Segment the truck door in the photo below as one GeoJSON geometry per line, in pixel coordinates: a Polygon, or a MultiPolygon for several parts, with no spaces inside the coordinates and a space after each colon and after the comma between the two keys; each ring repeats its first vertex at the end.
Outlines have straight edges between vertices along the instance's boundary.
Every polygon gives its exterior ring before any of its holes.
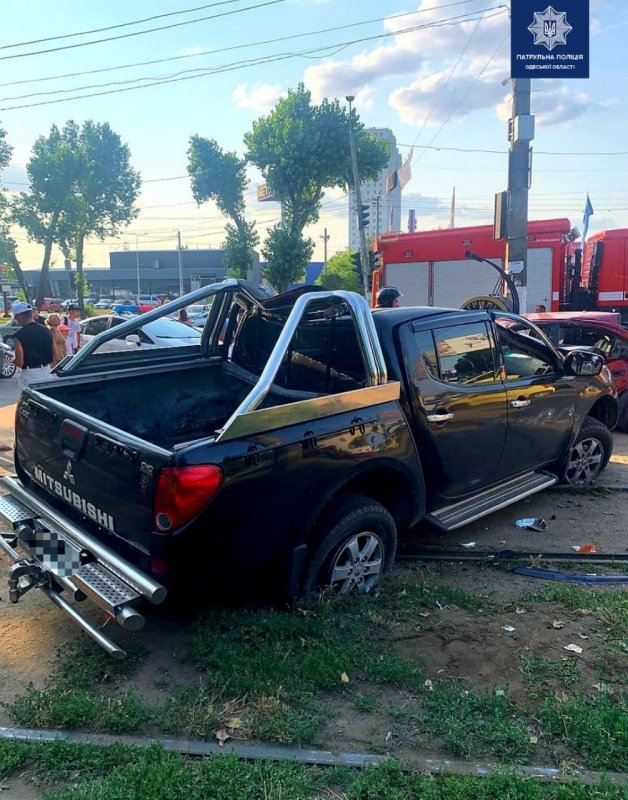
{"type": "Polygon", "coordinates": [[[478,315],[475,321],[461,321],[457,315],[450,323],[432,329],[427,320],[410,323],[402,333],[402,343],[409,379],[411,399],[415,416],[417,440],[426,480],[432,491],[444,498],[457,498],[473,492],[498,480],[498,470],[506,437],[507,417],[506,389],[497,375],[493,334],[485,319],[478,315]]]}
{"type": "Polygon", "coordinates": [[[502,367],[508,402],[508,429],[500,473],[508,476],[547,465],[558,460],[564,452],[573,428],[577,393],[577,380],[563,372],[557,356],[541,341],[496,325],[497,337],[500,348],[502,367]]]}

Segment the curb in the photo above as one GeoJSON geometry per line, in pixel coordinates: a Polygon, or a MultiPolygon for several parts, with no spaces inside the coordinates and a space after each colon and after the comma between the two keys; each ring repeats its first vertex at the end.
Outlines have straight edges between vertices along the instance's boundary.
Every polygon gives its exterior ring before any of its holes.
{"type": "MultiPolygon", "coordinates": [[[[367,766],[378,766],[387,761],[391,756],[357,753],[334,753],[325,751],[262,745],[228,744],[221,746],[212,742],[156,737],[124,736],[51,730],[41,730],[0,727],[0,740],[10,740],[37,743],[50,743],[56,741],[94,745],[103,747],[118,744],[139,748],[145,748],[158,744],[167,751],[195,757],[209,757],[232,754],[243,760],[289,761],[305,765],[328,767],[342,766],[361,769],[367,766]]],[[[403,769],[435,774],[446,773],[484,777],[500,772],[509,771],[521,777],[551,781],[568,782],[576,779],[587,784],[598,784],[603,779],[617,785],[628,783],[628,773],[605,773],[575,769],[568,772],[557,768],[540,766],[517,766],[423,757],[418,755],[410,759],[400,759],[403,769]]]]}

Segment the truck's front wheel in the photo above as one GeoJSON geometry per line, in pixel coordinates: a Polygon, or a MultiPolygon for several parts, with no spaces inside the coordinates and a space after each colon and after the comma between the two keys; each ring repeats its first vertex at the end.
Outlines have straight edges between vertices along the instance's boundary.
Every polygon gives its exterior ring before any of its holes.
{"type": "Polygon", "coordinates": [[[397,539],[396,525],[390,513],[379,503],[365,496],[353,495],[342,498],[324,518],[318,528],[322,536],[314,547],[312,555],[307,567],[303,585],[303,593],[306,597],[324,589],[329,589],[338,594],[366,594],[373,591],[394,561],[397,539]]]}

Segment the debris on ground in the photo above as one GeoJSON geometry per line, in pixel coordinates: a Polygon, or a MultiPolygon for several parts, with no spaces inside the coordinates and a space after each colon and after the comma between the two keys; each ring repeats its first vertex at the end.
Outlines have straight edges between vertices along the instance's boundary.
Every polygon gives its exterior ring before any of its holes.
{"type": "Polygon", "coordinates": [[[584,554],[593,554],[597,553],[596,545],[592,543],[587,543],[582,545],[572,545],[572,549],[579,553],[584,554]]]}
{"type": "Polygon", "coordinates": [[[566,651],[572,652],[577,654],[581,654],[583,652],[583,648],[575,644],[569,644],[569,645],[563,647],[566,651]]]}
{"type": "Polygon", "coordinates": [[[535,530],[533,531],[543,532],[547,530],[547,523],[544,519],[534,518],[523,518],[516,521],[515,525],[519,528],[524,529],[535,530]]]}

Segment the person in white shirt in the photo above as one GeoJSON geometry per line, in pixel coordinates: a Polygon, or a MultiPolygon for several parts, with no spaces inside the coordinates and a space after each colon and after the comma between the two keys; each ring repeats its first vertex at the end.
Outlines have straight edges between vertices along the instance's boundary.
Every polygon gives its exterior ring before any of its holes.
{"type": "Polygon", "coordinates": [[[67,325],[68,329],[68,334],[66,342],[67,351],[69,355],[74,355],[78,350],[81,344],[80,335],[79,309],[74,305],[69,305],[67,311],[68,321],[67,325]]]}

